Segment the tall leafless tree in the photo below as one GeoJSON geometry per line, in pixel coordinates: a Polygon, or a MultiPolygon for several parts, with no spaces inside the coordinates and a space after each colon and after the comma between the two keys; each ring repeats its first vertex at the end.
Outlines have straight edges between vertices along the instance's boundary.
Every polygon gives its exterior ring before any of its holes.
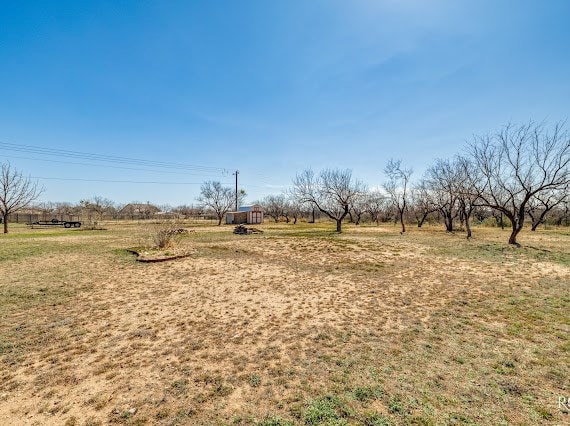
{"type": "Polygon", "coordinates": [[[303,217],[304,210],[304,206],[301,202],[300,204],[295,197],[290,194],[288,194],[286,206],[288,216],[293,217],[293,224],[297,224],[299,218],[303,217]]]}
{"type": "Polygon", "coordinates": [[[454,184],[454,189],[457,194],[460,215],[465,226],[468,240],[472,237],[471,220],[473,213],[479,206],[480,194],[477,188],[477,183],[481,178],[477,170],[467,158],[458,155],[453,162],[454,169],[456,170],[456,181],[454,184]]]}
{"type": "MultiPolygon", "coordinates": [[[[197,200],[203,207],[213,211],[218,219],[218,226],[221,225],[224,215],[233,208],[235,201],[235,193],[233,189],[229,187],[223,187],[221,183],[216,181],[207,181],[201,187],[201,191],[197,200]]],[[[247,195],[244,190],[238,191],[238,204],[241,204],[247,195]]]]}
{"type": "Polygon", "coordinates": [[[407,208],[411,175],[413,173],[412,169],[407,169],[402,167],[401,160],[390,160],[386,166],[384,171],[389,180],[383,185],[384,189],[388,194],[394,207],[397,211],[402,229],[402,233],[406,232],[404,217],[407,208]]]}
{"type": "Polygon", "coordinates": [[[367,201],[368,193],[362,193],[352,201],[349,211],[349,213],[351,220],[355,225],[359,225],[361,221],[362,217],[366,211],[367,207],[367,201]]]}
{"type": "Polygon", "coordinates": [[[24,176],[21,172],[11,166],[9,162],[4,162],[1,164],[0,185],[0,214],[2,215],[3,227],[3,232],[8,234],[8,215],[16,212],[28,206],[40,196],[43,190],[40,186],[29,177],[24,176]]]}
{"type": "Polygon", "coordinates": [[[430,214],[438,210],[438,206],[434,200],[433,194],[425,179],[424,179],[414,185],[411,191],[411,196],[412,210],[417,223],[418,228],[422,227],[425,221],[430,214]]]}
{"type": "Polygon", "coordinates": [[[381,193],[377,191],[373,191],[368,193],[365,198],[366,208],[366,212],[369,216],[371,221],[378,225],[381,219],[381,216],[385,214],[389,209],[389,205],[386,197],[381,193]]]}
{"type": "Polygon", "coordinates": [[[531,198],[548,191],[563,188],[570,182],[570,137],[563,123],[558,123],[549,129],[545,125],[532,122],[524,125],[509,124],[495,133],[482,136],[475,136],[468,149],[472,162],[482,177],[475,182],[478,195],[484,204],[504,214],[511,221],[512,231],[508,239],[509,244],[518,245],[517,236],[523,228],[528,204],[531,198]]]}
{"type": "Polygon", "coordinates": [[[264,198],[260,203],[263,205],[265,214],[270,217],[274,219],[275,223],[277,223],[281,217],[286,216],[288,208],[288,201],[284,195],[280,194],[281,195],[269,195],[264,198]]]}
{"type": "Polygon", "coordinates": [[[444,159],[437,159],[433,165],[429,167],[424,178],[425,184],[429,189],[434,203],[437,208],[442,215],[447,232],[453,232],[453,222],[459,213],[458,204],[458,200],[457,183],[460,178],[457,166],[452,160],[444,159]]]}
{"type": "Polygon", "coordinates": [[[352,171],[348,169],[344,170],[334,169],[325,169],[317,177],[312,170],[306,170],[295,177],[293,181],[292,193],[299,203],[310,203],[321,212],[336,222],[336,232],[342,232],[342,222],[348,214],[351,204],[358,196],[364,192],[364,187],[362,183],[352,178],[352,171]]]}

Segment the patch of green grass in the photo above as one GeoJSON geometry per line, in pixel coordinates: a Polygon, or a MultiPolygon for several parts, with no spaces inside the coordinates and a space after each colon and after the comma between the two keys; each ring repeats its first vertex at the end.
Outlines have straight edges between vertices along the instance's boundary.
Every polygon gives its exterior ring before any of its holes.
{"type": "Polygon", "coordinates": [[[268,417],[261,421],[257,423],[257,426],[293,426],[294,424],[293,422],[286,420],[276,416],[277,417],[268,417]]]}
{"type": "Polygon", "coordinates": [[[540,406],[536,406],[534,410],[535,410],[538,415],[539,415],[541,419],[549,421],[553,419],[554,417],[552,413],[548,410],[545,408],[540,406]]]}
{"type": "Polygon", "coordinates": [[[359,401],[364,402],[372,400],[381,398],[385,392],[381,386],[361,386],[353,389],[352,393],[355,399],[359,401]]]}
{"type": "Polygon", "coordinates": [[[380,414],[372,413],[373,414],[369,414],[365,415],[363,422],[364,426],[392,426],[393,422],[387,417],[380,414]]]}
{"type": "Polygon", "coordinates": [[[347,419],[350,415],[350,411],[346,404],[336,396],[326,396],[310,401],[304,413],[303,418],[305,425],[348,425],[347,419]]]}
{"type": "Polygon", "coordinates": [[[394,396],[389,400],[388,405],[388,409],[390,413],[400,415],[404,415],[408,413],[408,410],[405,405],[401,398],[398,396],[394,396]]]}
{"type": "Polygon", "coordinates": [[[48,304],[53,305],[61,304],[71,296],[74,292],[70,289],[63,286],[38,287],[14,285],[0,287],[0,313],[11,308],[28,309],[34,306],[44,305],[48,304]]]}
{"type": "Polygon", "coordinates": [[[249,378],[249,384],[253,387],[259,387],[261,383],[261,379],[260,376],[254,373],[255,374],[251,374],[249,378]]]}

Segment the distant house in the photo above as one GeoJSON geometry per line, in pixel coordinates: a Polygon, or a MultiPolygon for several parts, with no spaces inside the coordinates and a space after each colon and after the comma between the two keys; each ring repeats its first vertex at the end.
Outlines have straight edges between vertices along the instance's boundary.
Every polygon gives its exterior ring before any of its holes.
{"type": "Polygon", "coordinates": [[[147,203],[131,203],[124,206],[119,212],[119,216],[122,218],[134,220],[137,219],[147,219],[151,217],[156,213],[161,212],[159,208],[151,204],[147,203]]]}
{"type": "MultiPolygon", "coordinates": [[[[21,223],[30,223],[35,221],[44,220],[50,219],[56,216],[46,215],[45,211],[40,208],[34,207],[28,207],[30,208],[21,209],[16,212],[12,213],[8,216],[8,222],[21,223]]],[[[0,223],[2,223],[1,218],[0,223]]]]}
{"type": "Polygon", "coordinates": [[[263,223],[264,217],[264,211],[262,206],[258,204],[253,205],[240,207],[237,212],[228,212],[226,215],[226,224],[259,224],[263,223]]]}

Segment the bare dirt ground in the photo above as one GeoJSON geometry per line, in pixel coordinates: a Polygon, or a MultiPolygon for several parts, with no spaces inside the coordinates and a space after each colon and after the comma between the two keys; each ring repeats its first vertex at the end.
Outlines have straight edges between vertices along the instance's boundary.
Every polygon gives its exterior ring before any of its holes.
{"type": "Polygon", "coordinates": [[[0,240],[0,425],[188,424],[338,425],[439,424],[570,424],[570,415],[558,406],[558,398],[570,396],[570,234],[569,230],[525,232],[520,250],[506,246],[506,230],[475,228],[475,239],[467,242],[462,234],[445,234],[440,228],[414,229],[401,236],[393,226],[347,226],[343,235],[334,235],[330,224],[264,225],[264,235],[234,236],[230,227],[198,227],[179,244],[193,251],[192,257],[164,263],[140,264],[123,249],[139,244],[143,231],[135,225],[111,225],[107,231],[31,231],[20,228],[0,240]]]}

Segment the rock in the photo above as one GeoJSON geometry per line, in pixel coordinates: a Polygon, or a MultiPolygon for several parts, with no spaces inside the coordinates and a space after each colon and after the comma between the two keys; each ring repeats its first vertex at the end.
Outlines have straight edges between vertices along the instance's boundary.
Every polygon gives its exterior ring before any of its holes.
{"type": "Polygon", "coordinates": [[[131,408],[127,410],[129,414],[133,415],[134,414],[138,411],[137,410],[136,408],[131,408]]]}

